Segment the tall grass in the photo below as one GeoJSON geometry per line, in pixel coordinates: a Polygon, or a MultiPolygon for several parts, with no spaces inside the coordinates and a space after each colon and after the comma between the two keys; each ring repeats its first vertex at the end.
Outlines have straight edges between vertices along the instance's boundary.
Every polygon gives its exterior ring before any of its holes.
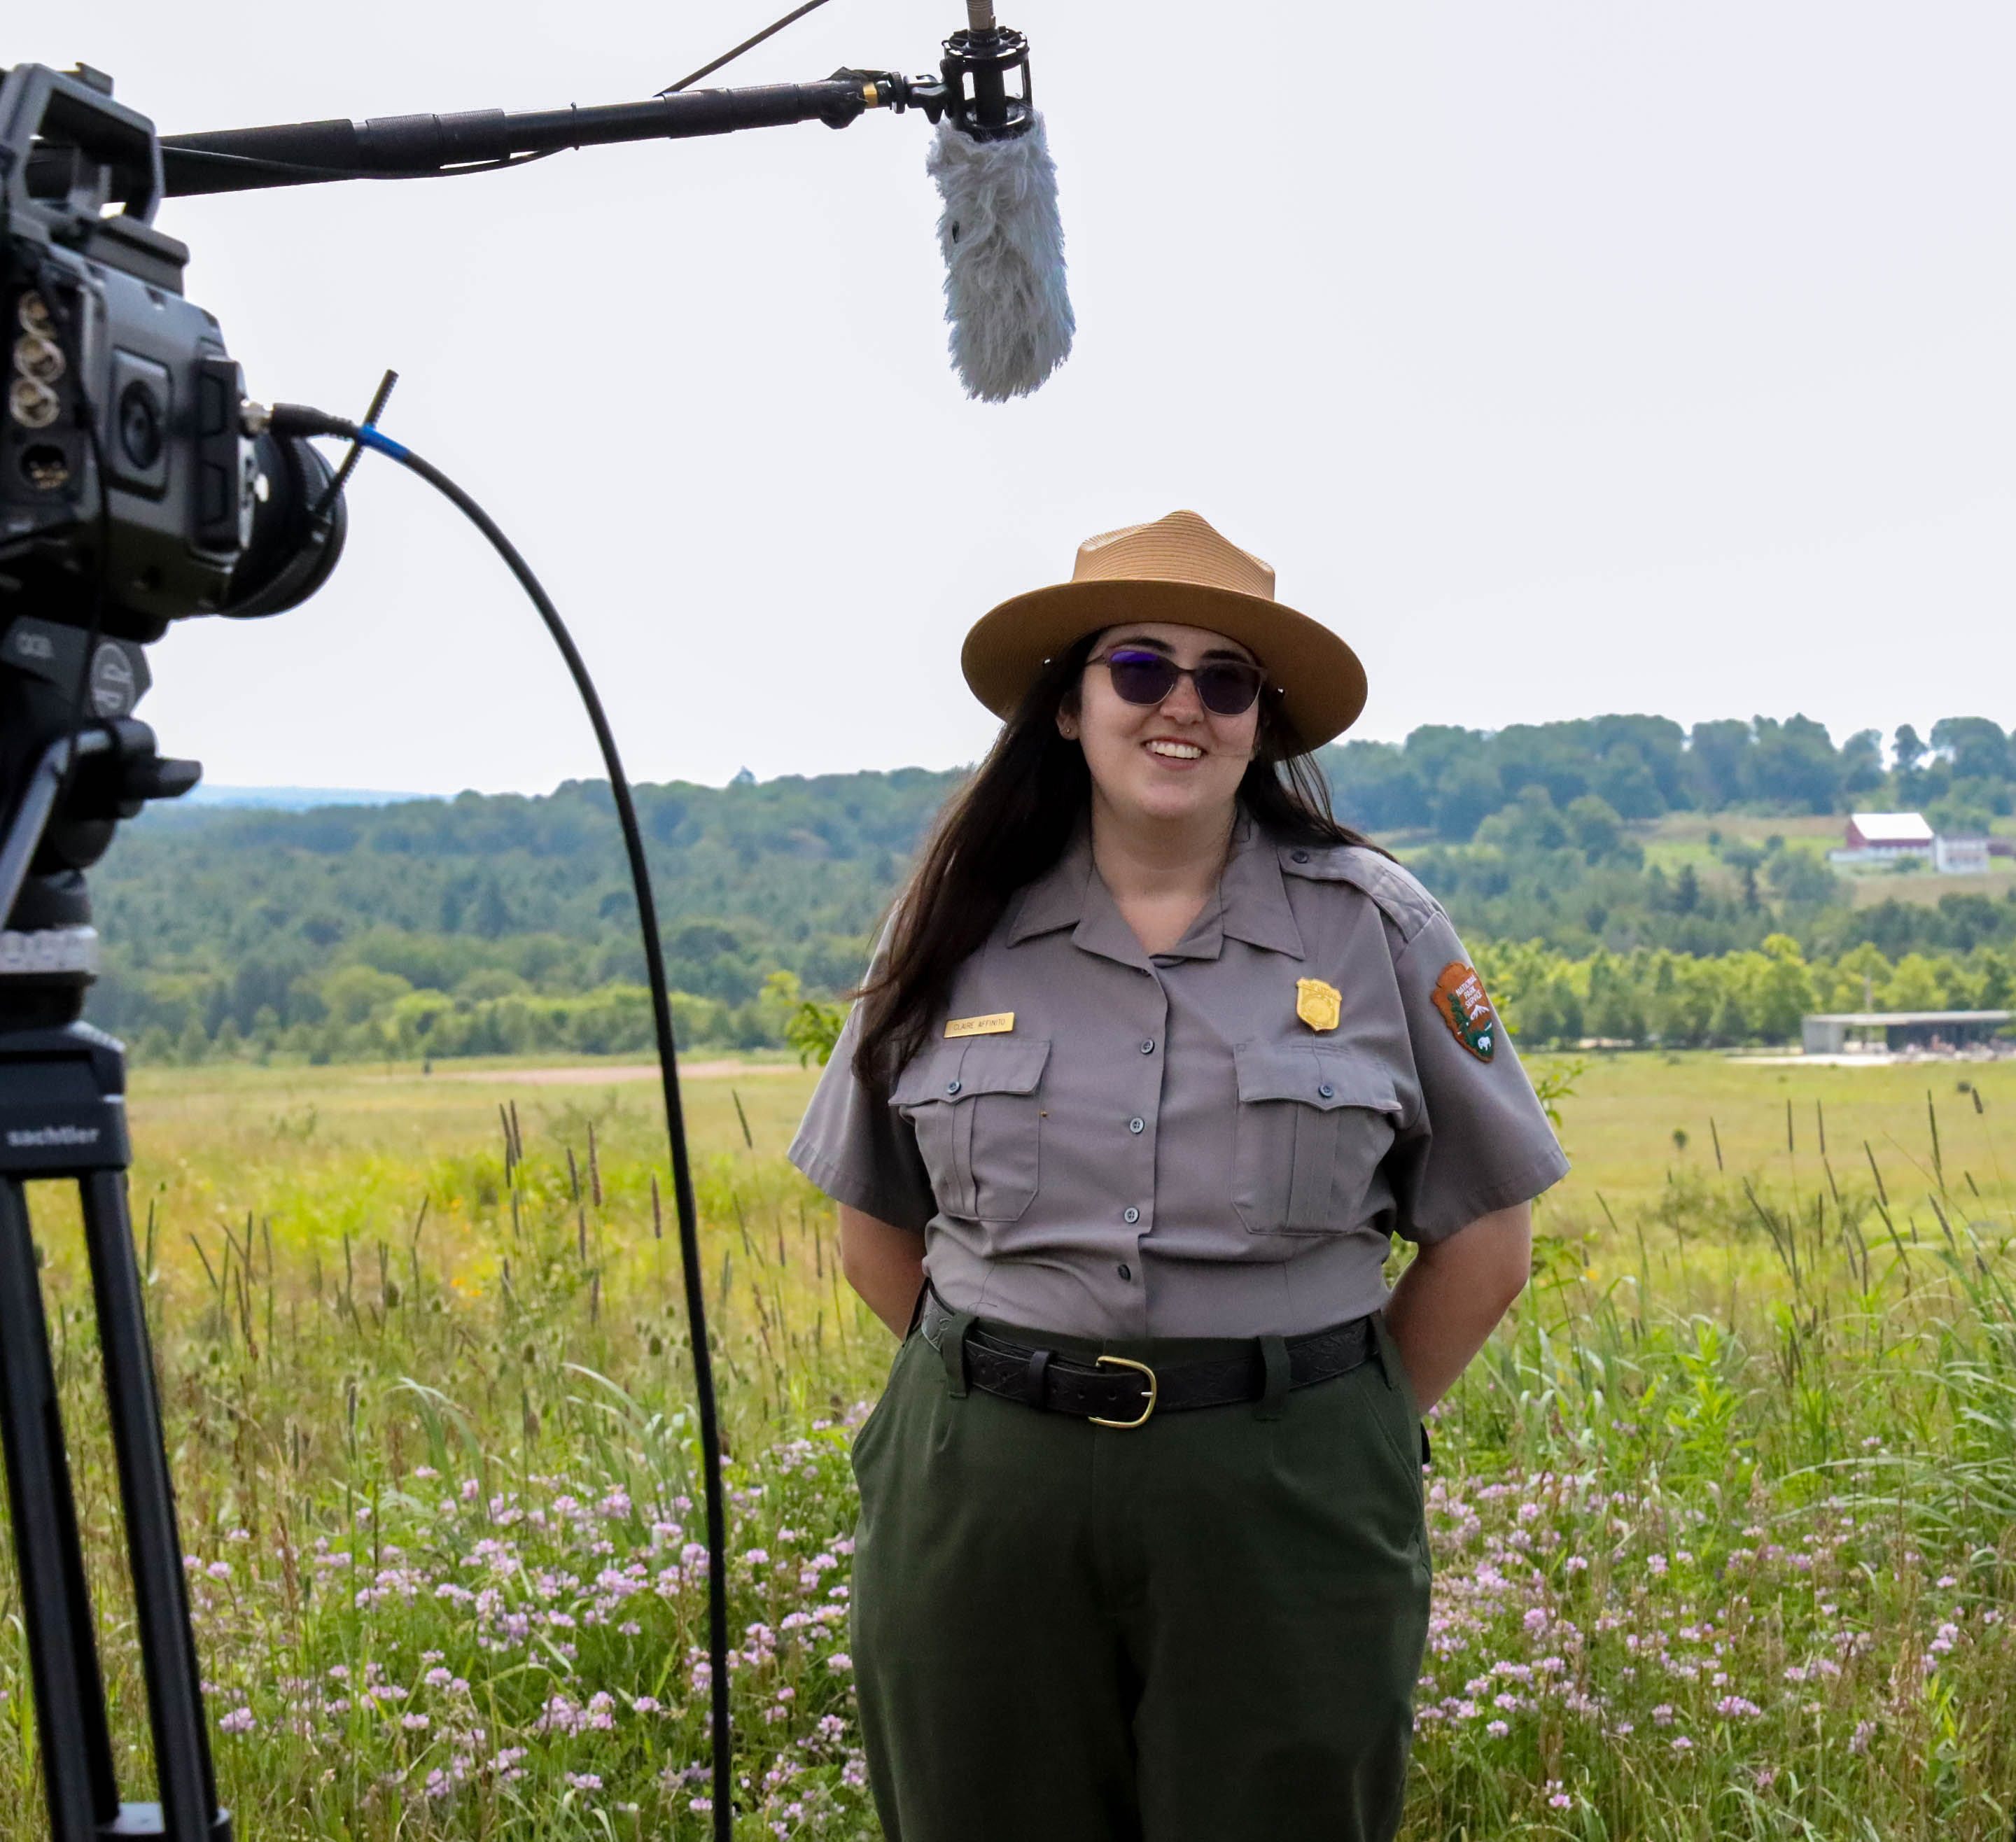
{"type": "Polygon", "coordinates": [[[1886,1839],[2005,1837],[2016,1798],[2016,1650],[2007,1623],[2016,1575],[2016,1329],[2006,1221],[1967,1218],[1935,1188],[1913,1210],[1892,1210],[1871,1157],[1864,1184],[1769,1189],[1751,1177],[1675,1185],[1648,1237],[1611,1233],[1597,1250],[1543,1241],[1533,1287],[1433,1424],[1439,1458],[1427,1493],[1438,1592],[1419,1709],[1414,1836],[1886,1839]],[[1692,1240],[1684,1275],[1662,1301],[1651,1268],[1678,1233],[1692,1240]]]}
{"type": "MultiPolygon", "coordinates": [[[[2007,1218],[1930,1145],[1915,1166],[1888,1147],[1672,1179],[1657,1203],[1575,1239],[1543,1234],[1533,1286],[1449,1401],[1435,1414],[1427,1505],[1437,1597],[1420,1700],[1409,1837],[1997,1839],[2016,1807],[2016,1654],[2006,1621],[2016,1576],[2016,1347],[2007,1218]]],[[[224,1791],[247,1839],[700,1837],[708,1822],[704,1576],[675,1249],[644,1157],[611,1156],[592,1114],[563,1115],[531,1142],[507,1110],[490,1149],[351,1171],[378,1223],[331,1202],[265,1213],[259,1193],[309,1154],[313,1121],[276,1117],[229,1214],[143,1220],[171,1437],[224,1791]]],[[[700,1183],[729,1459],[738,1805],[747,1836],[872,1836],[846,1655],[852,1499],[845,1445],[889,1346],[838,1279],[830,1209],[776,1157],[760,1154],[738,1107],[733,1148],[703,1158],[700,1183]]],[[[60,1211],[48,1213],[46,1281],[128,1796],[146,1779],[145,1726],[86,1289],[60,1211]]],[[[31,1707],[10,1575],[0,1653],[0,1833],[43,1833],[31,1707]]],[[[336,1196],[348,1166],[326,1151],[319,1195],[336,1196]]]]}

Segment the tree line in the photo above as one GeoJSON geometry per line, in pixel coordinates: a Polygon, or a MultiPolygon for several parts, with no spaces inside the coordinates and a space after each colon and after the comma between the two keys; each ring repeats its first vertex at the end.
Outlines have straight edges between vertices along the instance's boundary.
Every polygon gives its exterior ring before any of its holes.
{"type": "Polygon", "coordinates": [[[1592,1040],[1615,1045],[1687,1048],[1783,1044],[1798,1039],[1802,1017],[1814,1012],[2016,1009],[2016,948],[1982,946],[1966,953],[1906,953],[1893,961],[1870,943],[1809,961],[1790,936],[1773,933],[1756,948],[1701,957],[1656,948],[1571,957],[1539,941],[1481,944],[1475,961],[1495,1003],[1521,1047],[1572,1046],[1592,1040]]]}
{"type": "Polygon", "coordinates": [[[1938,829],[1951,833],[1986,831],[1991,817],[2009,814],[2016,796],[2016,759],[2009,736],[1990,718],[1945,718],[1923,739],[1911,725],[1899,725],[1886,745],[1879,730],[1858,731],[1836,747],[1826,727],[1802,715],[1699,722],[1690,729],[1656,715],[1615,715],[1483,731],[1446,725],[1424,725],[1399,744],[1352,741],[1326,753],[1340,811],[1370,830],[1427,833],[1449,842],[1469,842],[1485,821],[1535,789],[1557,810],[1595,801],[1622,821],[1651,819],[1673,811],[1827,813],[1856,808],[1925,811],[1938,829]]]}
{"type": "MultiPolygon", "coordinates": [[[[484,1053],[526,1048],[635,1049],[620,992],[642,988],[646,969],[607,783],[571,781],[547,796],[488,795],[307,811],[152,808],[128,828],[92,880],[106,965],[89,1014],[155,1053],[197,1056],[214,1044],[316,1056],[361,1052],[359,1027],[415,1013],[437,1016],[439,998],[495,1026],[429,1025],[484,1053]]],[[[916,840],[959,775],[910,770],[710,787],[674,783],[635,789],[658,900],[668,970],[693,1039],[741,1048],[776,1042],[779,1015],[765,982],[780,970],[826,993],[848,987],[916,840]]]]}
{"type": "MultiPolygon", "coordinates": [[[[607,784],[571,781],[547,796],[483,795],[308,811],[150,808],[92,876],[107,964],[90,1014],[153,1056],[633,1052],[645,1048],[643,955],[607,784]]],[[[1773,934],[1794,941],[1808,963],[1831,963],[1866,945],[1886,959],[1967,961],[1982,948],[2016,944],[2016,903],[1976,894],[1857,908],[1816,851],[1779,836],[1751,844],[1712,829],[1700,866],[1649,865],[1633,823],[1676,810],[1807,812],[1827,803],[1916,805],[1947,830],[1971,829],[2011,808],[2011,739],[1986,718],[1946,718],[1924,743],[1905,727],[1884,754],[1869,732],[1836,749],[1804,718],[1680,727],[1659,718],[1620,716],[1484,732],[1430,726],[1397,745],[1352,743],[1323,751],[1341,815],[1392,840],[1474,943],[1529,941],[1579,966],[1658,953],[1703,962],[1761,952],[1773,934]]],[[[849,988],[918,839],[962,775],[913,769],[701,787],[682,782],[638,788],[683,1036],[695,1043],[747,1049],[781,1045],[798,994],[828,998],[849,988]]]]}

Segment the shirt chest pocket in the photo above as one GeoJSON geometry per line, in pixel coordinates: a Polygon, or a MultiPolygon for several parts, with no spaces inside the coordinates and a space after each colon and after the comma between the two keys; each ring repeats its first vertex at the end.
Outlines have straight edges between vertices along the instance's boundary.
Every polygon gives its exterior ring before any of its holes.
{"type": "Polygon", "coordinates": [[[1037,1092],[1051,1047],[1049,1040],[978,1038],[927,1050],[903,1070],[895,1085],[891,1100],[913,1129],[939,1210],[947,1214],[983,1223],[1018,1220],[1034,1199],[1039,1185],[1041,1109],[1037,1092]]]}
{"type": "Polygon", "coordinates": [[[1390,1074],[1376,1063],[1343,1050],[1248,1042],[1234,1048],[1239,1100],[1236,1121],[1233,1201],[1249,1233],[1336,1234],[1351,1229],[1373,1176],[1393,1143],[1401,1107],[1390,1074]]]}

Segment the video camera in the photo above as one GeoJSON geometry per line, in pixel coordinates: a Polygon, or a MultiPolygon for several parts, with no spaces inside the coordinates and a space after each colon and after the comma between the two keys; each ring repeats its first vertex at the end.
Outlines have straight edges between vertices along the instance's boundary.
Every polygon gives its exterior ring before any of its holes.
{"type": "Polygon", "coordinates": [[[110,80],[83,67],[68,74],[23,65],[0,82],[0,296],[11,343],[0,463],[0,617],[25,603],[40,617],[142,643],[157,639],[171,621],[195,613],[263,616],[297,606],[326,580],[342,550],[344,516],[329,466],[303,437],[276,438],[245,398],[243,376],[214,317],[182,297],[187,246],[153,227],[164,186],[161,151],[151,122],[112,99],[110,80]]]}

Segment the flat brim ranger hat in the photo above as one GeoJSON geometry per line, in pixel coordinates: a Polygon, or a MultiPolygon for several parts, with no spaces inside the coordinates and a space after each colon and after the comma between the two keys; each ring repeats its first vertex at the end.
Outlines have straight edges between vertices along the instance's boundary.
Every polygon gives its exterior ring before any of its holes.
{"type": "Polygon", "coordinates": [[[1275,599],[1275,573],[1270,564],[1232,544],[1194,511],[1178,510],[1154,521],[1100,534],[1080,545],[1071,580],[1016,595],[990,610],[970,631],[962,651],[962,669],[970,688],[985,706],[1004,720],[1013,714],[1049,660],[1084,637],[1129,621],[1188,625],[1221,634],[1248,648],[1262,664],[1280,716],[1301,750],[1314,750],[1343,732],[1358,718],[1367,696],[1365,671],[1353,649],[1324,625],[1275,599]]]}

